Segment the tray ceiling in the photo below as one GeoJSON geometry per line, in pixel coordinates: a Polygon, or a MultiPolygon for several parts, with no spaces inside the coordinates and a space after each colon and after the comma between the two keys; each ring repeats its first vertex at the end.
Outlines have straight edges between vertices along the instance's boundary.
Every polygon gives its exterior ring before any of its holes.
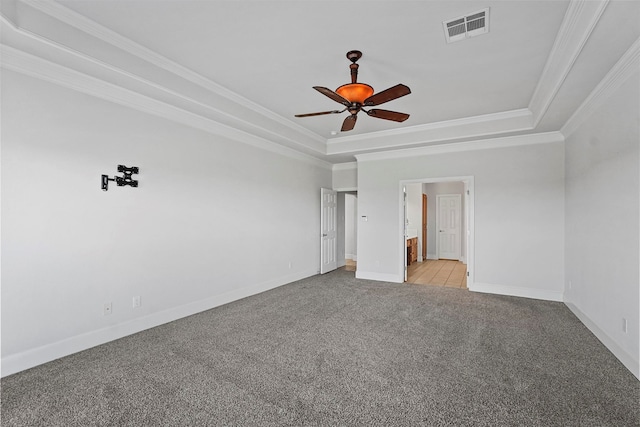
{"type": "Polygon", "coordinates": [[[640,8],[636,2],[494,1],[479,3],[475,1],[198,1],[184,0],[128,1],[109,0],[44,2],[33,0],[3,1],[3,19],[12,25],[2,31],[5,53],[25,53],[199,116],[223,126],[229,134],[239,131],[273,143],[331,162],[350,161],[356,153],[447,143],[475,138],[524,133],[557,131],[640,34],[637,23],[640,8]],[[332,89],[349,82],[349,62],[344,54],[351,49],[362,50],[358,80],[370,84],[377,92],[401,82],[411,88],[411,94],[379,107],[412,115],[402,124],[361,115],[353,132],[337,132],[346,114],[295,119],[294,114],[337,109],[341,106],[311,89],[317,85],[332,89]],[[488,8],[490,17],[488,33],[453,43],[446,42],[442,22],[488,8]]]}

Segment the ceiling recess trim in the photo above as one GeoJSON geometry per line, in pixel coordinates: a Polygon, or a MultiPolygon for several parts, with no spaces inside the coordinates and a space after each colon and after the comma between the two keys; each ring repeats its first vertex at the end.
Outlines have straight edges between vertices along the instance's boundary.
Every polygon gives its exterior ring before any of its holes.
{"type": "Polygon", "coordinates": [[[223,124],[204,116],[150,97],[49,61],[6,45],[0,45],[0,55],[2,59],[2,68],[45,81],[102,99],[195,128],[258,148],[292,158],[308,162],[320,167],[331,169],[331,163],[252,134],[228,125],[223,124]]]}
{"type": "Polygon", "coordinates": [[[506,148],[540,144],[559,143],[564,142],[565,138],[559,131],[524,135],[501,137],[482,140],[459,142],[450,144],[421,147],[397,150],[357,154],[355,156],[358,163],[369,161],[376,161],[421,156],[480,150],[506,148]]]}
{"type": "Polygon", "coordinates": [[[609,99],[611,95],[640,69],[640,37],[634,43],[594,89],[563,126],[560,130],[566,138],[574,132],[605,100],[609,99]]]}
{"type": "MultiPolygon", "coordinates": [[[[366,134],[327,139],[261,106],[186,68],[55,2],[39,0],[16,0],[3,5],[4,22],[10,23],[12,30],[24,37],[31,37],[38,46],[33,43],[23,52],[34,54],[40,59],[48,58],[46,49],[53,46],[67,54],[65,61],[55,64],[97,80],[85,90],[97,89],[92,93],[111,91],[103,94],[104,100],[113,95],[114,84],[123,90],[121,102],[140,102],[152,110],[159,104],[149,105],[151,99],[164,105],[161,109],[167,115],[169,110],[176,112],[178,122],[190,114],[194,125],[207,127],[211,133],[214,127],[226,134],[257,143],[266,141],[317,160],[334,155],[352,155],[378,149],[412,149],[419,145],[452,144],[468,138],[489,137],[510,132],[533,130],[544,116],[605,9],[609,1],[571,0],[545,67],[527,108],[511,111],[366,134]],[[121,55],[131,55],[168,72],[176,79],[169,82],[142,76],[136,70],[92,57],[91,47],[104,47],[103,42],[118,49],[121,55]],[[57,30],[70,30],[72,27],[91,36],[81,45],[65,45],[58,41],[63,39],[57,30]],[[38,33],[37,22],[43,17],[37,13],[53,17],[60,26],[47,34],[38,33]],[[207,89],[209,95],[218,95],[216,103],[203,101],[189,92],[195,86],[207,89]],[[137,101],[125,94],[127,90],[140,96],[137,101]],[[231,111],[249,114],[253,117],[249,119],[243,114],[224,114],[231,111]],[[86,46],[88,40],[97,45],[86,46]],[[22,22],[27,28],[15,25],[22,22]],[[129,84],[136,79],[139,85],[129,84]],[[122,86],[124,76],[128,83],[122,86]]],[[[473,24],[464,30],[476,31],[481,25],[478,21],[477,29],[473,24]]],[[[488,8],[487,7],[484,26],[488,30],[488,8]]],[[[462,18],[474,18],[475,12],[462,18]]],[[[67,81],[68,87],[77,82],[67,81]]],[[[3,44],[10,46],[6,37],[3,44]]]]}
{"type": "Polygon", "coordinates": [[[531,130],[531,113],[527,108],[517,110],[495,113],[421,125],[397,130],[383,131],[361,135],[354,135],[330,140],[327,145],[327,154],[332,155],[349,153],[354,154],[373,150],[411,148],[420,145],[437,143],[442,144],[450,144],[463,139],[484,137],[512,132],[527,131],[531,130]]]}
{"type": "Polygon", "coordinates": [[[534,127],[538,125],[544,116],[586,43],[610,0],[595,1],[575,0],[570,2],[557,36],[542,73],[529,104],[529,108],[533,114],[533,123],[534,127]]]}
{"type": "Polygon", "coordinates": [[[318,142],[325,142],[322,137],[310,131],[291,120],[287,119],[203,76],[131,40],[56,2],[45,0],[16,0],[63,23],[75,28],[106,43],[144,60],[187,81],[202,87],[218,95],[226,98],[275,122],[292,129],[318,142]]]}

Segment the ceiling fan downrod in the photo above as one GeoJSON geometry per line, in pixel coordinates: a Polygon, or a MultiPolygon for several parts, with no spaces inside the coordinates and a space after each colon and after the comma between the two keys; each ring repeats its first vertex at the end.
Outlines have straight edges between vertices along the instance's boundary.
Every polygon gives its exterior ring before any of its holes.
{"type": "Polygon", "coordinates": [[[357,77],[359,65],[357,62],[362,56],[362,52],[357,50],[352,50],[347,53],[346,56],[353,64],[350,64],[351,76],[351,84],[357,83],[357,77]]]}

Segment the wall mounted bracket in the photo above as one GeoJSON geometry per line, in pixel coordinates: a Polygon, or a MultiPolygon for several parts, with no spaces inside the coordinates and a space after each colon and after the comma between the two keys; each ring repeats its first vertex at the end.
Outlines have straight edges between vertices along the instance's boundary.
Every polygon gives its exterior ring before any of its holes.
{"type": "Polygon", "coordinates": [[[108,191],[108,181],[115,181],[118,186],[123,186],[128,185],[132,187],[138,187],[138,180],[133,180],[132,175],[139,173],[139,167],[127,167],[123,165],[118,165],[118,172],[124,173],[122,177],[116,176],[112,178],[107,175],[101,175],[101,187],[103,191],[108,191]]]}

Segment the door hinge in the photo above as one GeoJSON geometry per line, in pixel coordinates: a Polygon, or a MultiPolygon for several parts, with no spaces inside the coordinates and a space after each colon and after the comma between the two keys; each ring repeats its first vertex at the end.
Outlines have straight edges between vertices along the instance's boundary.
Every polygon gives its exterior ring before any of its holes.
{"type": "Polygon", "coordinates": [[[470,277],[470,273],[468,271],[466,275],[468,276],[466,277],[470,277]]]}

